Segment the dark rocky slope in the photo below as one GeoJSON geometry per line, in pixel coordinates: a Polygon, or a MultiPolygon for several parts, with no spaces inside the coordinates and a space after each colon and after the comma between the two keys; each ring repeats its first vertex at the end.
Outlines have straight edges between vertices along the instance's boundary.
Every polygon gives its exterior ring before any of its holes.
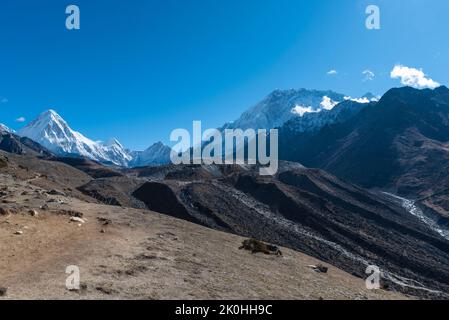
{"type": "Polygon", "coordinates": [[[299,133],[286,126],[280,129],[280,157],[285,160],[298,161],[309,167],[321,168],[339,177],[367,188],[383,188],[409,198],[419,199],[428,210],[438,213],[444,224],[448,215],[449,203],[449,181],[447,173],[449,168],[449,89],[445,87],[421,90],[406,87],[389,90],[377,104],[372,104],[365,108],[358,114],[342,123],[327,126],[316,132],[299,133]]]}
{"type": "Polygon", "coordinates": [[[403,208],[380,193],[376,194],[342,181],[320,170],[308,169],[294,163],[282,163],[280,173],[275,177],[260,177],[255,169],[232,166],[221,167],[211,166],[188,166],[184,168],[159,168],[166,173],[163,180],[155,170],[148,178],[157,178],[144,184],[132,194],[154,210],[216,229],[249,237],[253,237],[292,248],[319,258],[361,277],[365,277],[366,265],[374,264],[386,271],[385,279],[394,288],[421,296],[445,296],[432,291],[441,291],[449,293],[449,242],[428,228],[403,208]]]}
{"type": "Polygon", "coordinates": [[[53,155],[50,151],[43,147],[39,144],[30,139],[24,137],[20,137],[13,133],[8,132],[4,131],[0,131],[0,150],[10,153],[21,155],[31,155],[46,158],[52,157],[53,155]]]}

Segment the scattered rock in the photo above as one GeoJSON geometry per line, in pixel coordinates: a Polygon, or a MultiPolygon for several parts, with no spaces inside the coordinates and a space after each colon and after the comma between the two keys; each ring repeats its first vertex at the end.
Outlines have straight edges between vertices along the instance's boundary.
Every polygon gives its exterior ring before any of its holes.
{"type": "Polygon", "coordinates": [[[49,206],[46,204],[45,204],[39,208],[42,208],[40,209],[47,211],[45,210],[49,210],[49,206]]]}
{"type": "Polygon", "coordinates": [[[48,202],[46,203],[53,203],[64,204],[65,202],[59,199],[50,199],[46,201],[48,202]]]}
{"type": "Polygon", "coordinates": [[[84,217],[83,213],[72,210],[62,210],[61,209],[60,214],[65,215],[67,215],[71,217],[82,218],[84,217]]]}
{"type": "Polygon", "coordinates": [[[71,222],[77,222],[79,223],[84,224],[86,221],[81,218],[72,216],[70,219],[71,222]]]}
{"type": "Polygon", "coordinates": [[[39,214],[36,210],[32,209],[30,211],[29,209],[29,214],[34,217],[37,217],[39,214]]]}
{"type": "Polygon", "coordinates": [[[48,192],[46,192],[50,195],[66,196],[65,193],[64,193],[53,189],[48,192]]]}
{"type": "Polygon", "coordinates": [[[22,235],[23,233],[23,231],[19,231],[21,230],[17,231],[13,234],[18,235],[22,235]]]}
{"type": "Polygon", "coordinates": [[[112,220],[106,218],[100,217],[98,217],[97,220],[101,223],[106,226],[107,225],[112,224],[112,220]]]}
{"type": "Polygon", "coordinates": [[[254,239],[247,239],[242,242],[242,246],[238,248],[241,249],[239,250],[244,249],[250,251],[254,254],[257,253],[263,253],[268,255],[271,254],[278,255],[282,256],[282,253],[277,246],[266,244],[261,241],[254,239]]]}
{"type": "Polygon", "coordinates": [[[327,273],[328,271],[328,267],[326,267],[320,264],[316,265],[309,265],[308,267],[314,270],[315,272],[320,273],[327,273]]]}
{"type": "Polygon", "coordinates": [[[4,287],[0,287],[0,297],[3,297],[7,295],[8,288],[4,287]]]}
{"type": "Polygon", "coordinates": [[[100,232],[101,233],[103,234],[107,232],[106,231],[105,229],[101,229],[100,232]]]}

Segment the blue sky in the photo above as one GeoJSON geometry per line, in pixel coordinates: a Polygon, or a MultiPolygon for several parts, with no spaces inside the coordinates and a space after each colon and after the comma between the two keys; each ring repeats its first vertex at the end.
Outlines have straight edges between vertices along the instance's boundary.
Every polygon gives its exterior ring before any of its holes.
{"type": "Polygon", "coordinates": [[[159,140],[168,142],[170,132],[176,128],[191,128],[193,120],[203,120],[203,127],[216,127],[234,119],[275,89],[301,88],[330,89],[356,97],[368,92],[381,94],[391,87],[401,85],[399,80],[390,78],[390,72],[396,63],[423,70],[428,76],[442,84],[449,84],[449,44],[447,32],[449,28],[449,2],[445,0],[227,0],[121,0],[52,0],[5,0],[0,3],[0,122],[18,130],[23,124],[15,120],[22,117],[29,121],[50,107],[61,114],[72,127],[94,140],[105,140],[116,136],[127,148],[142,149],[159,140]],[[81,31],[68,31],[65,27],[65,7],[70,4],[79,5],[81,12],[81,31]],[[365,29],[365,9],[368,4],[377,4],[381,10],[381,30],[365,29]],[[375,75],[374,80],[364,81],[363,70],[371,70],[375,75]],[[337,75],[327,75],[329,70],[337,70],[337,75]]]}

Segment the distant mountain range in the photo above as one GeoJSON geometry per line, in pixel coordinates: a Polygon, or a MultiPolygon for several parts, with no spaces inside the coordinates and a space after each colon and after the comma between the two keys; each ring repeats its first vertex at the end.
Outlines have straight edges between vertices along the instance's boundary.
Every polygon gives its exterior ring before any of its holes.
{"type": "Polygon", "coordinates": [[[33,121],[19,131],[18,136],[27,137],[37,142],[58,155],[73,155],[85,157],[95,160],[99,162],[124,166],[132,159],[123,148],[116,140],[112,140],[107,143],[95,142],[87,138],[80,133],[71,129],[65,120],[52,110],[48,110],[40,115],[33,121]]]}
{"type": "MultiPolygon", "coordinates": [[[[28,138],[38,143],[58,156],[63,157],[83,157],[108,165],[114,165],[123,167],[134,166],[156,165],[168,162],[171,149],[159,142],[142,152],[130,151],[124,148],[118,140],[112,139],[106,142],[93,141],[82,134],[72,129],[64,119],[55,110],[47,110],[30,123],[17,132],[17,136],[28,138]]],[[[4,132],[13,132],[2,124],[1,130],[4,132]]]]}
{"type": "MultiPolygon", "coordinates": [[[[449,210],[449,200],[439,195],[449,184],[445,179],[446,165],[449,161],[448,149],[449,133],[447,129],[449,122],[449,89],[443,87],[421,90],[406,87],[390,90],[380,99],[369,93],[360,98],[354,99],[346,95],[330,91],[306,90],[276,90],[233,122],[225,124],[221,129],[231,128],[280,129],[280,160],[295,161],[310,167],[317,167],[333,173],[339,177],[368,188],[388,188],[404,196],[416,196],[436,199],[428,204],[436,211],[449,210]],[[433,181],[441,181],[437,193],[433,181]],[[440,163],[435,170],[434,161],[440,163]]],[[[104,164],[125,167],[154,166],[169,163],[171,149],[162,143],[156,143],[144,151],[131,151],[123,147],[117,140],[113,139],[105,143],[94,141],[71,129],[67,122],[53,110],[48,110],[16,133],[17,141],[24,137],[31,139],[59,157],[84,157],[104,164]]],[[[3,144],[14,150],[13,138],[7,141],[3,137],[3,144]]],[[[1,124],[0,133],[15,134],[8,128],[1,124]]]]}
{"type": "MultiPolygon", "coordinates": [[[[270,94],[258,104],[244,113],[234,122],[225,124],[222,129],[240,128],[245,130],[249,128],[260,129],[270,129],[289,123],[299,131],[316,130],[327,124],[341,121],[357,111],[360,104],[353,102],[350,97],[331,91],[324,91],[300,89],[292,90],[276,90],[270,94]],[[341,113],[342,108],[336,109],[340,112],[333,112],[335,106],[343,102],[348,107],[341,113]]],[[[105,142],[93,141],[82,134],[72,129],[66,121],[54,110],[47,110],[30,123],[17,132],[17,136],[29,138],[60,157],[84,157],[104,164],[125,167],[153,166],[170,163],[171,148],[160,142],[156,143],[143,151],[132,151],[125,148],[115,138],[105,142]]],[[[368,102],[376,98],[372,95],[368,94],[356,101],[368,102]]],[[[14,133],[8,127],[1,125],[0,130],[4,132],[14,133]]]]}

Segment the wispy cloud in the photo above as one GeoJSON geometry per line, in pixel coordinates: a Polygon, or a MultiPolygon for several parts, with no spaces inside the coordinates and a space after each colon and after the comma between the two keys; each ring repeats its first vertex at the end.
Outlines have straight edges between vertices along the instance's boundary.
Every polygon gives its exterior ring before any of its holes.
{"type": "Polygon", "coordinates": [[[0,103],[4,104],[8,103],[9,100],[5,97],[0,97],[0,103]]]}
{"type": "Polygon", "coordinates": [[[16,119],[16,122],[18,122],[22,123],[26,121],[26,118],[22,117],[20,117],[16,119]]]}
{"type": "Polygon", "coordinates": [[[363,82],[364,81],[370,81],[374,80],[375,76],[374,72],[370,71],[372,70],[367,69],[362,72],[362,73],[364,76],[363,82]]]}
{"type": "Polygon", "coordinates": [[[307,107],[303,106],[296,105],[291,111],[292,113],[300,116],[301,117],[305,115],[303,114],[310,113],[316,113],[320,111],[321,110],[315,110],[310,106],[307,107]]]}
{"type": "Polygon", "coordinates": [[[338,71],[334,69],[330,70],[327,72],[327,75],[334,76],[332,75],[337,75],[338,73],[338,71]]]}
{"type": "Polygon", "coordinates": [[[424,73],[422,69],[417,69],[401,65],[395,65],[390,75],[392,79],[400,79],[401,84],[412,87],[421,89],[424,88],[429,88],[433,89],[440,86],[440,84],[429,77],[424,73]]]}

